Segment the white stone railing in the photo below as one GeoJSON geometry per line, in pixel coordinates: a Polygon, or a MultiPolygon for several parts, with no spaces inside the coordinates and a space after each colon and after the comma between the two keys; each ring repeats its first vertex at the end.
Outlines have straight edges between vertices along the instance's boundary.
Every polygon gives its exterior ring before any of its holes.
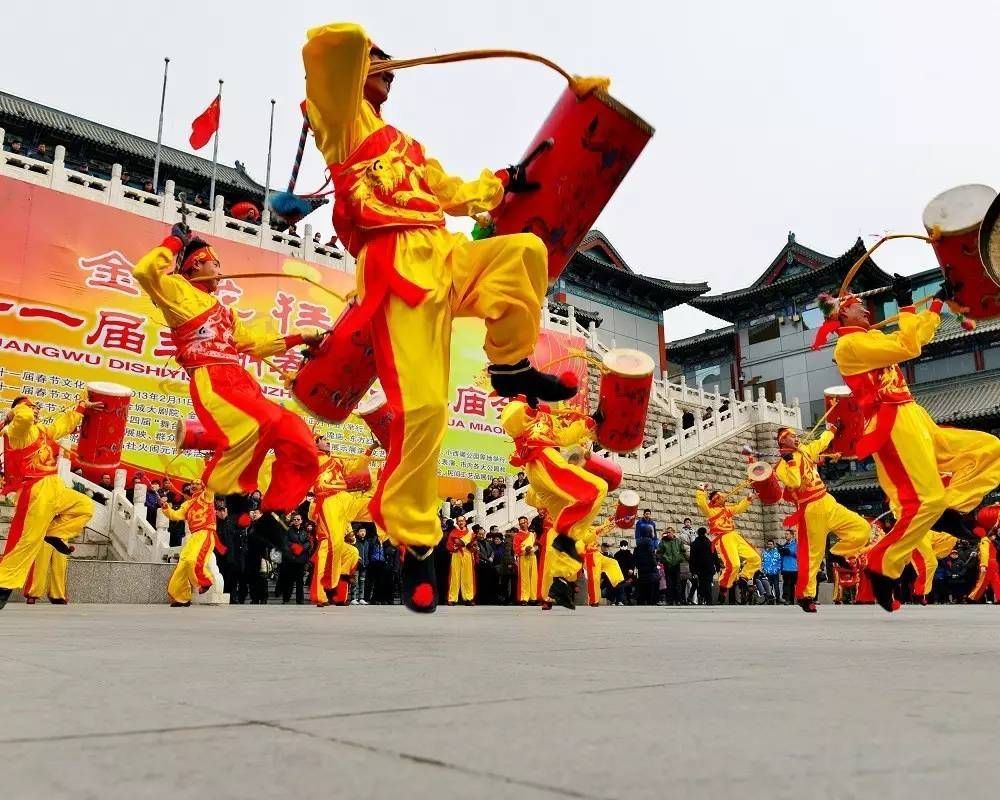
{"type": "MultiPolygon", "coordinates": [[[[176,187],[173,181],[167,180],[162,194],[152,194],[123,184],[121,180],[122,166],[113,164],[110,180],[72,169],[65,164],[65,148],[61,145],[55,148],[52,162],[37,159],[3,150],[4,130],[0,127],[0,175],[27,182],[110,206],[171,225],[181,220],[178,210],[180,205],[174,196],[176,187]]],[[[354,259],[342,250],[314,242],[312,224],[304,224],[304,235],[296,235],[271,229],[269,209],[263,209],[261,224],[242,221],[224,214],[224,197],[218,194],[213,211],[188,204],[188,224],[193,230],[291,256],[317,264],[353,274],[355,269],[354,259]]]]}

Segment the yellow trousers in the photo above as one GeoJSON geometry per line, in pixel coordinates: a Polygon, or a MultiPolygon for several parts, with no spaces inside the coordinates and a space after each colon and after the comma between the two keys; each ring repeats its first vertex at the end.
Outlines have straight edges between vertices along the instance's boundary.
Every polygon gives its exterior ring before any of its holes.
{"type": "Polygon", "coordinates": [[[934,531],[930,531],[922,538],[913,552],[911,561],[917,574],[914,586],[914,593],[920,595],[929,595],[933,588],[933,582],[939,559],[948,555],[958,542],[957,538],[951,535],[934,531]]]}
{"type": "Polygon", "coordinates": [[[41,479],[20,490],[16,497],[14,516],[9,531],[5,550],[0,560],[0,588],[15,589],[23,587],[30,569],[44,543],[44,536],[51,536],[69,541],[80,535],[93,513],[93,501],[88,497],[68,487],[57,474],[41,479]]]}
{"type": "Polygon", "coordinates": [[[1000,484],[1000,439],[984,432],[939,427],[922,407],[915,403],[898,406],[888,441],[874,453],[877,477],[894,510],[898,509],[896,525],[872,548],[868,561],[868,568],[894,579],[899,577],[920,542],[945,509],[951,508],[965,513],[975,508],[986,494],[1000,484]],[[950,485],[944,487],[941,473],[951,473],[950,485]]]}
{"type": "Polygon", "coordinates": [[[68,600],[67,587],[67,574],[69,557],[44,544],[40,549],[30,569],[23,591],[26,598],[39,599],[45,597],[51,600],[68,600]]]}
{"type": "Polygon", "coordinates": [[[600,604],[601,596],[601,588],[602,576],[606,575],[612,587],[616,587],[625,579],[617,560],[606,556],[599,552],[587,552],[584,557],[584,561],[588,585],[588,601],[592,606],[600,604]]]}
{"type": "Polygon", "coordinates": [[[721,535],[715,542],[715,548],[723,562],[723,570],[720,576],[720,588],[726,590],[732,587],[738,579],[742,578],[748,581],[752,581],[755,574],[761,567],[762,561],[759,554],[738,531],[731,531],[721,535]]]}
{"type": "Polygon", "coordinates": [[[208,569],[207,560],[212,555],[215,542],[214,532],[210,530],[203,530],[190,533],[180,552],[179,561],[168,582],[167,593],[171,602],[182,603],[190,603],[193,596],[193,589],[206,589],[212,585],[212,579],[208,569]]]}
{"type": "Polygon", "coordinates": [[[530,602],[538,600],[538,562],[537,555],[533,554],[517,556],[515,561],[516,569],[516,589],[518,602],[530,602]]]}
{"type": "Polygon", "coordinates": [[[372,492],[359,493],[344,491],[314,502],[311,512],[319,533],[317,550],[315,556],[313,583],[310,589],[311,599],[313,603],[326,603],[325,592],[335,590],[342,574],[350,574],[351,570],[345,568],[348,562],[345,537],[351,525],[366,509],[372,497],[372,492]]]}
{"type": "MultiPolygon", "coordinates": [[[[412,307],[393,293],[388,296],[371,321],[378,376],[395,416],[391,428],[387,462],[371,506],[372,518],[394,543],[415,546],[434,546],[442,536],[438,516],[437,471],[442,440],[448,424],[452,321],[460,317],[476,317],[486,321],[485,353],[490,363],[507,364],[516,363],[532,353],[538,336],[542,304],[547,290],[547,253],[542,241],[530,233],[474,241],[441,229],[413,229],[395,236],[395,268],[400,276],[429,291],[423,301],[412,307]]],[[[364,296],[365,250],[358,260],[359,293],[364,296]]]]}
{"type": "Polygon", "coordinates": [[[525,464],[525,471],[531,485],[531,494],[527,501],[537,508],[545,508],[555,533],[567,535],[576,542],[591,543],[597,540],[592,525],[593,520],[600,511],[607,494],[607,483],[583,469],[566,461],[557,448],[546,448],[540,457],[534,458],[525,464]]]}
{"type": "Polygon", "coordinates": [[[802,509],[797,538],[798,570],[795,591],[796,598],[815,598],[817,589],[816,582],[818,571],[825,554],[828,533],[835,533],[839,541],[830,549],[833,554],[849,557],[858,556],[869,542],[871,527],[863,517],[839,504],[831,495],[827,494],[821,498],[808,504],[802,509]]]}
{"type": "Polygon", "coordinates": [[[574,558],[565,552],[554,548],[555,531],[549,530],[540,542],[539,578],[537,592],[538,599],[549,599],[549,590],[554,579],[562,578],[571,583],[575,582],[583,566],[583,561],[574,558]]]}
{"type": "Polygon", "coordinates": [[[468,549],[464,548],[460,551],[451,553],[449,580],[448,603],[454,603],[461,599],[467,602],[474,601],[476,588],[473,555],[468,549]]]}

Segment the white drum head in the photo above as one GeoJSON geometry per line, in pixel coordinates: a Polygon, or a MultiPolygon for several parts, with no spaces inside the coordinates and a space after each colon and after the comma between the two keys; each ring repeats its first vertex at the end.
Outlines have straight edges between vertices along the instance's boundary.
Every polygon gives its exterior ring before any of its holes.
{"type": "Polygon", "coordinates": [[[957,234],[978,228],[992,202],[997,196],[997,192],[989,186],[978,184],[968,184],[949,189],[935,197],[926,207],[923,214],[923,223],[928,232],[936,226],[944,234],[957,234]]]}
{"type": "Polygon", "coordinates": [[[624,507],[637,508],[640,502],[640,496],[637,491],[627,489],[619,492],[619,501],[624,507]]]}
{"type": "Polygon", "coordinates": [[[765,462],[754,462],[748,466],[748,479],[754,482],[767,481],[773,473],[773,469],[771,465],[765,462]]]}
{"type": "Polygon", "coordinates": [[[374,388],[358,403],[355,412],[358,416],[364,416],[373,413],[386,405],[387,401],[386,394],[380,389],[374,388]]]}
{"type": "Polygon", "coordinates": [[[653,374],[655,366],[652,358],[647,354],[641,351],[630,349],[615,349],[608,352],[603,359],[603,365],[611,371],[625,376],[640,377],[653,374]]]}
{"type": "Polygon", "coordinates": [[[824,396],[839,400],[852,396],[852,393],[849,387],[845,385],[837,385],[839,386],[830,387],[824,390],[824,396]]]}
{"type": "Polygon", "coordinates": [[[110,396],[127,397],[132,397],[133,391],[129,388],[120,384],[109,382],[92,382],[85,385],[88,391],[110,396]]]}

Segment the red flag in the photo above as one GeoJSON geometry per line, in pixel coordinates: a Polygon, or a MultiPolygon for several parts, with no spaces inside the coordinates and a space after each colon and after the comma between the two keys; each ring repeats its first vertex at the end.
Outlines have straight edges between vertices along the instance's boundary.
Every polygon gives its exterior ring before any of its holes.
{"type": "Polygon", "coordinates": [[[198,116],[192,123],[192,130],[189,140],[191,147],[196,150],[206,145],[218,129],[221,113],[221,96],[217,96],[203,113],[198,116]]]}

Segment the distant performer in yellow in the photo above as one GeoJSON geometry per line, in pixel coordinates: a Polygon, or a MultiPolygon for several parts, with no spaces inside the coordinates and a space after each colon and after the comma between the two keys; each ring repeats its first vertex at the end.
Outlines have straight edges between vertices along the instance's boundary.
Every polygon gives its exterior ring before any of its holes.
{"type": "Polygon", "coordinates": [[[723,570],[720,576],[719,603],[726,603],[729,591],[738,580],[744,587],[752,581],[762,562],[761,556],[746,540],[737,529],[734,521],[735,517],[747,511],[752,505],[752,497],[747,497],[736,503],[727,504],[725,494],[710,487],[706,482],[700,485],[695,493],[696,504],[707,521],[714,550],[723,562],[723,570]]]}

